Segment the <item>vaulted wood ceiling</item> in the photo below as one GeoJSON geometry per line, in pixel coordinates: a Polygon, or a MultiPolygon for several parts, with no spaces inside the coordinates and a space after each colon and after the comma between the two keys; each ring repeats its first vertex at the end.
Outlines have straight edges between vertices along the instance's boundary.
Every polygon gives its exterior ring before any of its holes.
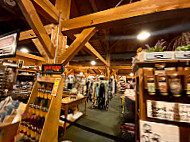
{"type": "MultiPolygon", "coordinates": [[[[99,27],[99,31],[91,38],[90,43],[100,54],[105,55],[108,46],[111,50],[111,54],[113,55],[111,59],[113,64],[121,63],[122,64],[129,64],[132,56],[134,56],[138,47],[144,47],[145,44],[148,44],[152,46],[160,39],[165,39],[168,45],[173,38],[179,35],[184,31],[190,30],[190,26],[187,25],[190,23],[190,14],[189,16],[190,9],[182,9],[164,12],[161,12],[153,14],[130,18],[125,20],[121,22],[117,22],[111,25],[107,25],[103,27],[99,27]],[[149,39],[143,42],[136,40],[136,35],[143,30],[149,30],[153,32],[153,36],[149,39]],[[116,56],[121,54],[123,56],[116,56]],[[129,58],[122,58],[126,56],[129,58]]],[[[136,0],[71,0],[71,11],[70,18],[74,18],[80,16],[104,10],[115,7],[120,1],[120,5],[127,4],[131,2],[136,2],[136,0]]],[[[23,31],[31,29],[21,12],[18,6],[13,7],[6,5],[1,1],[0,12],[0,35],[14,30],[19,29],[23,31]]],[[[70,64],[77,64],[81,63],[85,64],[89,63],[88,57],[90,53],[84,47],[77,56],[82,56],[86,59],[78,61],[76,56],[70,64]]],[[[44,25],[51,23],[48,17],[42,9],[35,4],[36,9],[37,8],[41,18],[44,25]]],[[[30,48],[32,54],[39,54],[33,43],[29,41],[23,41],[18,45],[22,46],[26,46],[30,48]]],[[[73,41],[68,38],[68,45],[73,41]]],[[[55,0],[51,0],[52,3],[55,4],[55,0]]],[[[102,65],[102,62],[97,64],[102,65]]]]}

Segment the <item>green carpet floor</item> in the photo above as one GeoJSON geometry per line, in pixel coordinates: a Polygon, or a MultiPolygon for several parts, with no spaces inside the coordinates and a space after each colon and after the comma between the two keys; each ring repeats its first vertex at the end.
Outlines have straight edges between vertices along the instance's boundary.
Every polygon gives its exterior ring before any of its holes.
{"type": "MultiPolygon", "coordinates": [[[[120,132],[121,119],[122,115],[121,113],[122,109],[121,108],[120,95],[116,95],[118,96],[114,96],[110,102],[109,101],[109,106],[108,111],[95,109],[90,109],[89,107],[91,106],[91,102],[88,102],[87,105],[87,114],[79,119],[79,120],[76,122],[80,124],[94,129],[100,131],[116,136],[118,136],[120,132]]],[[[69,140],[73,142],[114,142],[114,140],[109,139],[105,137],[83,130],[74,126],[69,126],[66,131],[65,136],[59,136],[59,141],[69,140]]]]}

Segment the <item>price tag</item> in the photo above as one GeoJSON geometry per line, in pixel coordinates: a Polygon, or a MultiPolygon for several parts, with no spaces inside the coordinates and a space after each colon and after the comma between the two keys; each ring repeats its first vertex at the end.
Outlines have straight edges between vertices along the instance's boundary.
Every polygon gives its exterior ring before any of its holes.
{"type": "Polygon", "coordinates": [[[58,87],[61,79],[60,78],[56,78],[54,84],[52,92],[52,96],[56,96],[58,87]]]}

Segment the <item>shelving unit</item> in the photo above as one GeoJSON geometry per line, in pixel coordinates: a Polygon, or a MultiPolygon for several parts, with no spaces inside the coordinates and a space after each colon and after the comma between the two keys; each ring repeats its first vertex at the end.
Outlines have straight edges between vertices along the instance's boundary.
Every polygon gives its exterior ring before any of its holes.
{"type": "Polygon", "coordinates": [[[4,94],[7,84],[7,67],[5,66],[0,66],[0,98],[2,99],[5,97],[1,96],[4,94]]]}
{"type": "MultiPolygon", "coordinates": [[[[184,110],[186,107],[190,107],[190,98],[186,95],[187,87],[187,81],[190,74],[190,70],[184,70],[190,67],[189,60],[177,60],[173,61],[166,61],[136,62],[134,67],[136,83],[137,84],[136,93],[136,100],[135,105],[136,119],[135,117],[136,125],[135,129],[136,133],[136,141],[142,141],[142,136],[140,133],[144,131],[142,127],[146,124],[144,122],[151,126],[150,128],[154,129],[156,125],[159,125],[159,128],[164,132],[165,129],[173,129],[173,138],[177,137],[175,141],[185,142],[189,139],[190,125],[190,120],[185,122],[183,118],[181,113],[183,108],[185,114],[189,109],[184,110]],[[164,96],[162,94],[159,86],[158,79],[159,74],[154,75],[156,70],[155,68],[159,65],[164,65],[165,73],[166,78],[167,90],[168,95],[164,96]],[[170,88],[170,83],[168,82],[170,78],[173,74],[177,74],[180,78],[181,84],[183,91],[179,92],[181,96],[175,97],[170,88]],[[150,95],[148,91],[147,80],[150,75],[145,71],[153,67],[153,75],[155,86],[155,90],[156,90],[154,95],[150,95]],[[173,67],[177,70],[172,70],[173,67]],[[143,124],[140,124],[142,120],[143,124]],[[171,113],[168,113],[169,110],[171,113]]],[[[167,134],[169,138],[169,134],[167,134]]]]}
{"type": "Polygon", "coordinates": [[[27,102],[28,99],[30,94],[31,94],[32,88],[33,85],[36,79],[36,76],[37,70],[23,69],[19,69],[21,68],[17,69],[17,78],[16,85],[14,89],[13,94],[17,96],[17,99],[18,97],[20,101],[27,102]]]}
{"type": "MultiPolygon", "coordinates": [[[[33,121],[25,121],[27,120],[23,118],[27,117],[23,115],[21,123],[18,130],[18,134],[16,140],[21,137],[23,136],[27,136],[32,141],[36,141],[33,139],[31,137],[32,133],[36,137],[36,133],[39,136],[39,142],[48,142],[46,141],[57,142],[58,140],[58,136],[59,118],[60,114],[61,104],[63,89],[63,79],[59,76],[54,77],[54,76],[49,77],[43,76],[38,76],[37,80],[35,83],[31,94],[24,114],[27,114],[27,112],[34,115],[44,119],[44,125],[43,123],[41,132],[40,134],[38,130],[41,128],[37,125],[42,125],[39,123],[32,125],[35,123],[29,123],[33,121]],[[53,87],[50,94],[47,95],[48,97],[43,96],[39,95],[39,87],[41,83],[46,84],[53,84],[53,87]],[[32,107],[33,103],[35,105],[36,100],[37,98],[42,101],[43,100],[47,100],[48,102],[48,106],[50,107],[45,107],[40,102],[40,105],[36,105],[36,107],[32,107]],[[28,132],[28,136],[27,134],[22,132],[23,130],[28,132]],[[23,123],[23,121],[27,122],[28,123],[23,123]],[[25,126],[30,126],[30,130],[28,127],[25,126]],[[31,124],[32,126],[33,129],[31,129],[31,124]],[[43,107],[46,109],[42,109],[43,107]],[[25,125],[28,124],[30,125],[25,125]]],[[[43,94],[43,91],[40,93],[43,94]]],[[[36,139],[37,140],[38,138],[35,137],[36,139]]],[[[48,91],[44,92],[47,93],[47,92],[48,91]]]]}

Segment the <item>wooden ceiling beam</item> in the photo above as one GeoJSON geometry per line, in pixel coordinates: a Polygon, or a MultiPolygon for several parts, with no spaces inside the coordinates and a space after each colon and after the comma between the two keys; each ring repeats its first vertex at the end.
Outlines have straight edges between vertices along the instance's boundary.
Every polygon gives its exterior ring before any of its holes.
{"type": "Polygon", "coordinates": [[[98,12],[98,9],[96,5],[95,0],[89,0],[91,6],[94,12],[98,12]]]}
{"type": "Polygon", "coordinates": [[[110,69],[115,69],[122,70],[120,69],[127,70],[132,70],[132,67],[130,66],[110,66],[110,69]]]}
{"type": "MultiPolygon", "coordinates": [[[[97,50],[96,50],[88,41],[85,45],[88,50],[95,56],[101,60],[106,66],[109,66],[105,59],[101,56],[97,50]]],[[[77,37],[80,35],[77,35],[79,34],[75,35],[77,37]]]]}
{"type": "Polygon", "coordinates": [[[45,59],[42,57],[34,55],[28,53],[20,52],[22,51],[18,51],[17,50],[16,55],[19,56],[32,59],[40,61],[45,62],[45,59]]]}
{"type": "Polygon", "coordinates": [[[32,41],[38,50],[41,55],[42,56],[47,60],[48,60],[48,56],[43,47],[38,38],[34,38],[36,39],[32,39],[32,41]]]}
{"type": "Polygon", "coordinates": [[[105,69],[105,66],[74,66],[68,65],[70,66],[66,66],[66,68],[79,70],[83,70],[96,69],[103,69],[101,70],[105,69]]]}
{"type": "Polygon", "coordinates": [[[158,0],[148,0],[144,1],[139,1],[134,3],[128,4],[102,11],[91,14],[78,17],[68,20],[64,21],[62,31],[66,31],[75,29],[79,29],[97,25],[104,24],[129,18],[142,15],[165,11],[177,9],[188,8],[190,7],[190,1],[188,0],[158,0]]]}
{"type": "MultiPolygon", "coordinates": [[[[119,21],[137,16],[143,16],[143,15],[172,10],[178,9],[189,8],[190,6],[190,1],[188,0],[172,0],[174,1],[168,0],[162,0],[158,1],[154,0],[147,0],[145,1],[139,1],[134,3],[128,4],[114,8],[87,15],[74,18],[73,19],[65,20],[63,24],[62,32],[76,29],[80,29],[91,26],[96,26],[114,22],[115,21],[119,21]]],[[[22,32],[21,31],[21,36],[19,39],[19,41],[27,39],[35,38],[36,36],[33,31],[34,30],[30,30],[22,32]]],[[[150,19],[149,23],[151,22],[155,22],[159,20],[161,20],[165,17],[160,16],[160,17],[153,18],[152,20],[150,19]]],[[[52,26],[46,24],[45,28],[48,32],[48,28],[52,26]]],[[[133,22],[131,25],[134,26],[133,22]]],[[[142,21],[141,23],[137,23],[139,24],[143,23],[142,21]]],[[[46,32],[49,34],[51,33],[46,32]]],[[[167,19],[169,18],[168,16],[167,19]]],[[[68,33],[67,31],[66,34],[68,33]]]]}
{"type": "Polygon", "coordinates": [[[84,29],[81,33],[73,42],[64,53],[60,59],[64,65],[66,64],[79,52],[89,40],[96,32],[96,28],[95,27],[91,27],[93,28],[84,29]]]}
{"type": "Polygon", "coordinates": [[[98,69],[99,72],[104,75],[105,73],[102,69],[98,69]]]}
{"type": "Polygon", "coordinates": [[[73,71],[74,73],[74,69],[70,69],[66,74],[67,76],[71,74],[73,71]]]}
{"type": "Polygon", "coordinates": [[[55,53],[55,49],[52,43],[50,38],[45,29],[35,8],[30,0],[17,0],[17,2],[21,10],[27,21],[33,30],[34,32],[37,36],[39,40],[43,46],[43,47],[47,53],[49,57],[50,58],[54,58],[55,53]]]}
{"type": "Polygon", "coordinates": [[[58,10],[62,12],[62,17],[64,20],[68,20],[70,16],[71,1],[72,0],[56,0],[55,5],[55,6],[58,10]]]}
{"type": "MultiPolygon", "coordinates": [[[[78,66],[68,65],[70,66],[66,66],[66,68],[79,70],[92,69],[105,70],[105,66],[78,66]]],[[[110,70],[112,70],[114,72],[118,72],[118,70],[132,70],[132,67],[130,66],[110,66],[110,70]]]]}
{"type": "Polygon", "coordinates": [[[89,69],[91,73],[92,72],[93,74],[97,74],[96,73],[93,69],[89,69]]]}
{"type": "Polygon", "coordinates": [[[39,6],[50,16],[51,20],[50,21],[54,23],[58,23],[59,21],[59,12],[52,3],[48,0],[33,0],[37,5],[38,3],[38,7],[39,6]]]}
{"type": "MultiPolygon", "coordinates": [[[[25,40],[32,39],[37,37],[33,30],[32,29],[30,30],[24,31],[20,33],[19,40],[20,41],[25,40]]],[[[53,29],[55,25],[54,24],[50,24],[43,27],[45,28],[47,34],[50,35],[52,31],[52,29],[53,29]]]]}

